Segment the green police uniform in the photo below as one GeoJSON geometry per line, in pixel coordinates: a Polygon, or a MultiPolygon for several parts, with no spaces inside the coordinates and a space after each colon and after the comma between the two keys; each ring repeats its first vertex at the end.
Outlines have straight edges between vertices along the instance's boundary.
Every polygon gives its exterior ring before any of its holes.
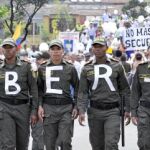
{"type": "Polygon", "coordinates": [[[36,80],[33,76],[32,73],[30,64],[26,62],[22,61],[18,58],[16,58],[16,63],[14,64],[6,64],[4,59],[4,61],[0,64],[0,115],[0,149],[3,150],[27,150],[28,148],[29,134],[30,115],[33,114],[37,115],[37,110],[38,104],[37,100],[38,98],[38,94],[36,80]],[[30,107],[29,102],[29,94],[32,95],[32,104],[30,107]]]}
{"type": "Polygon", "coordinates": [[[109,60],[108,57],[105,64],[97,64],[96,60],[94,60],[85,65],[82,71],[80,80],[77,105],[79,110],[79,114],[84,114],[86,111],[86,105],[88,98],[90,101],[90,106],[87,111],[88,115],[88,119],[90,134],[90,141],[93,150],[118,150],[118,145],[120,134],[120,114],[119,105],[121,98],[120,100],[120,95],[126,95],[126,111],[129,112],[129,101],[130,89],[123,70],[122,65],[121,65],[117,62],[113,60],[109,60]]]}
{"type": "Polygon", "coordinates": [[[132,117],[138,117],[138,127],[137,125],[138,131],[138,145],[140,149],[141,150],[149,150],[150,148],[150,110],[150,89],[149,91],[150,85],[150,66],[149,62],[145,62],[147,63],[140,64],[137,68],[136,72],[133,79],[132,89],[131,102],[131,113],[132,117]]]}
{"type": "Polygon", "coordinates": [[[72,134],[73,122],[72,117],[73,101],[70,88],[72,86],[74,90],[74,104],[76,108],[76,102],[78,86],[78,76],[74,66],[71,64],[67,62],[62,60],[62,62],[58,65],[54,65],[50,60],[48,63],[40,65],[39,72],[38,81],[39,97],[40,105],[43,105],[44,111],[44,120],[43,124],[44,128],[44,141],[47,149],[50,150],[56,150],[54,149],[60,147],[65,150],[70,150],[72,149],[71,142],[72,134]]]}

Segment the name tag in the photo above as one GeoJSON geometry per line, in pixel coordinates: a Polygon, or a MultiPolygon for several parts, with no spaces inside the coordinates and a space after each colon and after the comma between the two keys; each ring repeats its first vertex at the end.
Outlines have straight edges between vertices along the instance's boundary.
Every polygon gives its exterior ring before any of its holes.
{"type": "Polygon", "coordinates": [[[150,82],[150,78],[149,77],[145,77],[144,80],[144,82],[150,82]]]}

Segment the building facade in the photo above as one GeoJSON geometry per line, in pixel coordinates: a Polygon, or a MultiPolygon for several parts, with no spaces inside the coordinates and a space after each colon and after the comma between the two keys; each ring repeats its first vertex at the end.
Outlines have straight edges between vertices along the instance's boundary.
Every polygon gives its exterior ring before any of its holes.
{"type": "Polygon", "coordinates": [[[115,9],[119,13],[121,13],[121,9],[125,3],[126,3],[130,0],[61,0],[60,3],[50,0],[48,4],[41,8],[34,18],[33,20],[33,24],[31,27],[30,33],[32,38],[30,41],[32,41],[32,43],[36,43],[40,41],[38,40],[42,40],[38,38],[41,33],[42,30],[39,29],[43,29],[46,31],[44,31],[47,35],[48,33],[51,35],[50,38],[54,38],[51,33],[54,32],[53,27],[54,23],[55,25],[56,23],[55,19],[60,17],[58,27],[62,31],[67,31],[65,30],[69,28],[71,29],[74,28],[77,23],[83,24],[87,17],[98,17],[102,15],[106,11],[109,13],[113,14],[115,9]],[[70,20],[65,18],[66,14],[67,15],[71,16],[71,18],[70,20]],[[70,22],[73,22],[71,23],[71,27],[69,26],[68,28],[68,24],[70,24],[70,22]],[[60,10],[61,8],[61,12],[60,10]]]}

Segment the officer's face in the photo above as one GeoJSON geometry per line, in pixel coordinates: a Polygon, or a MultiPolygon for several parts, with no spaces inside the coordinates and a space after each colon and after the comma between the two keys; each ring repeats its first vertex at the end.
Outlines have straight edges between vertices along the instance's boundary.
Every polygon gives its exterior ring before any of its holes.
{"type": "Polygon", "coordinates": [[[6,59],[11,59],[15,57],[16,57],[17,49],[18,48],[10,45],[4,45],[3,48],[3,52],[6,59]]]}
{"type": "Polygon", "coordinates": [[[55,45],[51,47],[49,52],[51,60],[54,61],[52,60],[57,61],[62,60],[64,54],[64,50],[60,47],[55,45]]]}
{"type": "Polygon", "coordinates": [[[92,50],[94,54],[97,58],[101,58],[105,56],[106,54],[107,46],[102,45],[98,44],[94,44],[92,48],[92,50]]]}

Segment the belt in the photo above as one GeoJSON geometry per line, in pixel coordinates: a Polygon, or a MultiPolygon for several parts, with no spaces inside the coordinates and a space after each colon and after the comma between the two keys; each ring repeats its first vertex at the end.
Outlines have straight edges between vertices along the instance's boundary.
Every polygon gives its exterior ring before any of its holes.
{"type": "Polygon", "coordinates": [[[140,101],[140,105],[147,108],[150,108],[150,102],[144,101],[140,101]]]}
{"type": "Polygon", "coordinates": [[[119,103],[118,102],[108,103],[102,103],[94,101],[90,101],[90,106],[97,109],[103,110],[107,110],[119,107],[119,103]]]}
{"type": "Polygon", "coordinates": [[[44,98],[43,102],[49,105],[62,105],[73,104],[73,101],[71,99],[67,99],[61,98],[63,99],[57,99],[59,98],[52,99],[49,97],[45,98],[44,98]]]}
{"type": "Polygon", "coordinates": [[[18,99],[12,98],[14,99],[6,98],[0,98],[0,102],[1,101],[8,104],[13,105],[17,105],[26,104],[30,101],[27,99],[18,99]]]}

